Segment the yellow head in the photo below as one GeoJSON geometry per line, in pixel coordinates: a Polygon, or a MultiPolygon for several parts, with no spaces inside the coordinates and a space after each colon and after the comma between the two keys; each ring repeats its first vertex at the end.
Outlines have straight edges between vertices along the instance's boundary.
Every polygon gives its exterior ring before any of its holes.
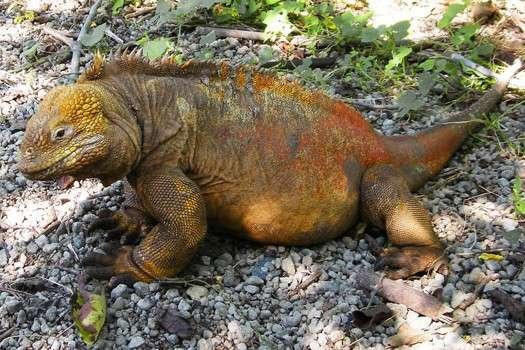
{"type": "Polygon", "coordinates": [[[72,175],[78,178],[92,177],[97,175],[97,164],[107,158],[110,152],[110,141],[107,134],[109,125],[109,121],[104,115],[101,92],[94,87],[86,84],[77,84],[70,86],[63,86],[55,88],[48,93],[42,102],[36,114],[28,121],[24,138],[21,145],[19,169],[27,178],[39,180],[51,180],[67,175],[72,175]]]}

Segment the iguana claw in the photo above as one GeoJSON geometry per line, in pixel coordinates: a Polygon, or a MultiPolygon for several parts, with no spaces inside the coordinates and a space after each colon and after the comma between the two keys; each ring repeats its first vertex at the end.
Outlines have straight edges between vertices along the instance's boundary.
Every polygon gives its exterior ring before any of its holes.
{"type": "Polygon", "coordinates": [[[123,244],[131,244],[136,242],[140,235],[142,228],[143,220],[140,214],[134,215],[135,213],[121,209],[115,212],[104,210],[98,213],[99,217],[88,227],[88,232],[92,232],[99,229],[108,230],[108,240],[119,240],[123,235],[124,239],[123,244]]]}
{"type": "Polygon", "coordinates": [[[133,255],[134,246],[127,246],[129,245],[120,246],[117,244],[107,244],[102,247],[104,253],[93,252],[86,256],[82,262],[86,275],[91,278],[102,279],[109,279],[109,286],[113,287],[119,284],[126,284],[130,286],[135,282],[140,281],[151,281],[153,278],[145,272],[134,262],[133,255]]]}

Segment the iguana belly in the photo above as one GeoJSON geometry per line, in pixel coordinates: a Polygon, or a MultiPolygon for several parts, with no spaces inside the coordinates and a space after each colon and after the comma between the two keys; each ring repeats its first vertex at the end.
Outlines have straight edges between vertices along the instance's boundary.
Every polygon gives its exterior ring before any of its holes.
{"type": "Polygon", "coordinates": [[[346,162],[341,165],[335,164],[316,174],[298,174],[294,172],[276,174],[272,177],[258,177],[237,186],[237,191],[216,191],[209,193],[203,188],[210,230],[218,228],[227,233],[243,238],[266,244],[285,245],[308,245],[326,241],[338,236],[355,224],[358,218],[359,197],[358,192],[361,170],[354,162],[346,162]]]}

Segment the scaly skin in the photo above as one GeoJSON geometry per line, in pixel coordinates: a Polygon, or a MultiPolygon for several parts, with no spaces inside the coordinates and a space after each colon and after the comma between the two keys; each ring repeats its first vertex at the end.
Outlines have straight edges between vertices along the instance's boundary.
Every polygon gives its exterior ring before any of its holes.
{"type": "Polygon", "coordinates": [[[132,54],[122,56],[107,64],[100,56],[75,85],[53,89],[43,101],[37,114],[29,120],[21,151],[20,170],[32,179],[54,179],[68,175],[78,178],[99,177],[105,185],[126,177],[137,195],[124,210],[99,226],[116,225],[117,234],[129,230],[135,238],[145,217],[155,223],[137,246],[110,247],[108,254],[93,254],[86,259],[87,272],[94,277],[113,278],[113,282],[142,280],[147,281],[173,276],[188,263],[206,232],[207,223],[243,238],[267,244],[286,245],[310,245],[336,238],[356,223],[360,215],[375,225],[386,229],[390,241],[395,247],[385,250],[384,261],[398,269],[392,276],[398,278],[431,268],[436,262],[443,261],[441,244],[434,232],[427,212],[411,193],[442,168],[476,123],[473,118],[491,109],[500,97],[516,67],[466,112],[453,120],[464,122],[439,126],[414,136],[388,137],[378,134],[356,109],[318,92],[307,91],[299,85],[263,73],[242,68],[233,69],[224,64],[191,63],[181,66],[167,60],[149,63],[132,54]]]}

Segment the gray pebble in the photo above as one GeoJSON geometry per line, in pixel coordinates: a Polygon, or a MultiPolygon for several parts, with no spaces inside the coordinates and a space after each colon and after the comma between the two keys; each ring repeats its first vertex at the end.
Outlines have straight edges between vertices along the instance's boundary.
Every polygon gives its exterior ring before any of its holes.
{"type": "Polygon", "coordinates": [[[145,342],[145,340],[140,336],[135,336],[131,338],[128,344],[128,348],[130,349],[134,349],[139,347],[143,345],[145,342]]]}

